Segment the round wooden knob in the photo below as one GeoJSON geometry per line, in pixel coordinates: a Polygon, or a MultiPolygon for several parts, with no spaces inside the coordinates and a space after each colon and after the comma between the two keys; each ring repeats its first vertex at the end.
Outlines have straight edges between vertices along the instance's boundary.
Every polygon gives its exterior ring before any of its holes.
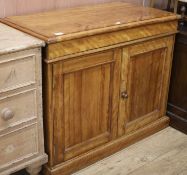
{"type": "Polygon", "coordinates": [[[6,121],[11,119],[15,116],[14,115],[13,111],[7,108],[6,108],[1,111],[1,115],[2,119],[6,121]]]}
{"type": "Polygon", "coordinates": [[[128,97],[128,96],[127,92],[122,92],[121,95],[122,100],[123,99],[127,99],[128,97]]]}

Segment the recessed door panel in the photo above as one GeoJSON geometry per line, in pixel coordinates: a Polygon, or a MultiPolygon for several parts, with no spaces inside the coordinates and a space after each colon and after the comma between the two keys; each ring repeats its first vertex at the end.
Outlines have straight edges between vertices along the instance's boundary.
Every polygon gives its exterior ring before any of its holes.
{"type": "Polygon", "coordinates": [[[130,122],[135,120],[148,114],[154,112],[159,111],[160,107],[160,101],[161,91],[163,72],[163,67],[165,59],[165,49],[159,49],[157,50],[156,50],[145,53],[131,57],[130,64],[130,70],[129,82],[127,91],[129,92],[129,100],[130,106],[132,106],[129,110],[129,117],[128,121],[130,122]]]}

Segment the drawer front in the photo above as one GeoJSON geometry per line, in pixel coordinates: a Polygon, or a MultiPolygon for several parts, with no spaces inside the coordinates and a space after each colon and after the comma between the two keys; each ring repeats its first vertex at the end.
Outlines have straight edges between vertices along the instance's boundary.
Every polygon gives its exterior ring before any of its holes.
{"type": "MultiPolygon", "coordinates": [[[[14,54],[11,55],[5,60],[4,61],[0,61],[0,92],[4,92],[10,90],[25,86],[35,83],[35,55],[23,56],[23,55],[19,57],[15,58],[14,59],[14,54]]],[[[3,60],[3,56],[2,55],[0,58],[2,57],[2,60],[3,60]]]]}
{"type": "Polygon", "coordinates": [[[132,42],[136,40],[141,40],[146,38],[169,33],[176,33],[178,24],[177,21],[173,21],[169,22],[149,25],[146,25],[138,27],[111,32],[95,35],[64,41],[51,44],[49,44],[46,50],[46,57],[48,62],[52,62],[58,60],[67,58],[72,54],[77,54],[83,52],[91,52],[95,49],[103,50],[104,48],[103,47],[117,47],[129,44],[128,42],[132,42]]]}
{"type": "Polygon", "coordinates": [[[14,126],[30,120],[36,118],[36,90],[30,90],[21,93],[6,97],[2,99],[0,99],[0,131],[7,128],[12,127],[14,126]]]}
{"type": "Polygon", "coordinates": [[[38,153],[38,143],[37,130],[37,126],[35,125],[33,125],[28,127],[14,132],[7,135],[1,136],[0,137],[0,169],[4,167],[17,162],[34,155],[38,153]]]}

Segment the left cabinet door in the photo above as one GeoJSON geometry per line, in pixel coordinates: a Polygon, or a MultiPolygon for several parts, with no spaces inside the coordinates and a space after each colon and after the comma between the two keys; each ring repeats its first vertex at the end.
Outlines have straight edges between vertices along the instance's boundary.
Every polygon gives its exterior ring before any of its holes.
{"type": "Polygon", "coordinates": [[[53,105],[54,127],[54,160],[56,164],[72,158],[86,152],[107,142],[108,142],[116,136],[117,132],[117,119],[119,95],[119,86],[120,70],[119,68],[121,56],[121,52],[120,48],[115,50],[111,50],[99,53],[91,54],[87,56],[78,57],[65,60],[53,64],[53,105]]]}

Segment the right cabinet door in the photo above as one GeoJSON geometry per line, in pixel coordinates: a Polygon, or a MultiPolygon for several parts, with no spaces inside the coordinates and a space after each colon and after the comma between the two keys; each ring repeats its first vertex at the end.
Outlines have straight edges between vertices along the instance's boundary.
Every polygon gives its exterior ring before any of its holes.
{"type": "Polygon", "coordinates": [[[145,126],[161,117],[165,116],[166,109],[166,105],[167,95],[170,73],[172,58],[172,53],[174,40],[174,36],[158,39],[144,42],[126,47],[123,48],[122,62],[121,81],[121,94],[119,115],[118,126],[118,132],[119,136],[131,133],[145,126]]]}

